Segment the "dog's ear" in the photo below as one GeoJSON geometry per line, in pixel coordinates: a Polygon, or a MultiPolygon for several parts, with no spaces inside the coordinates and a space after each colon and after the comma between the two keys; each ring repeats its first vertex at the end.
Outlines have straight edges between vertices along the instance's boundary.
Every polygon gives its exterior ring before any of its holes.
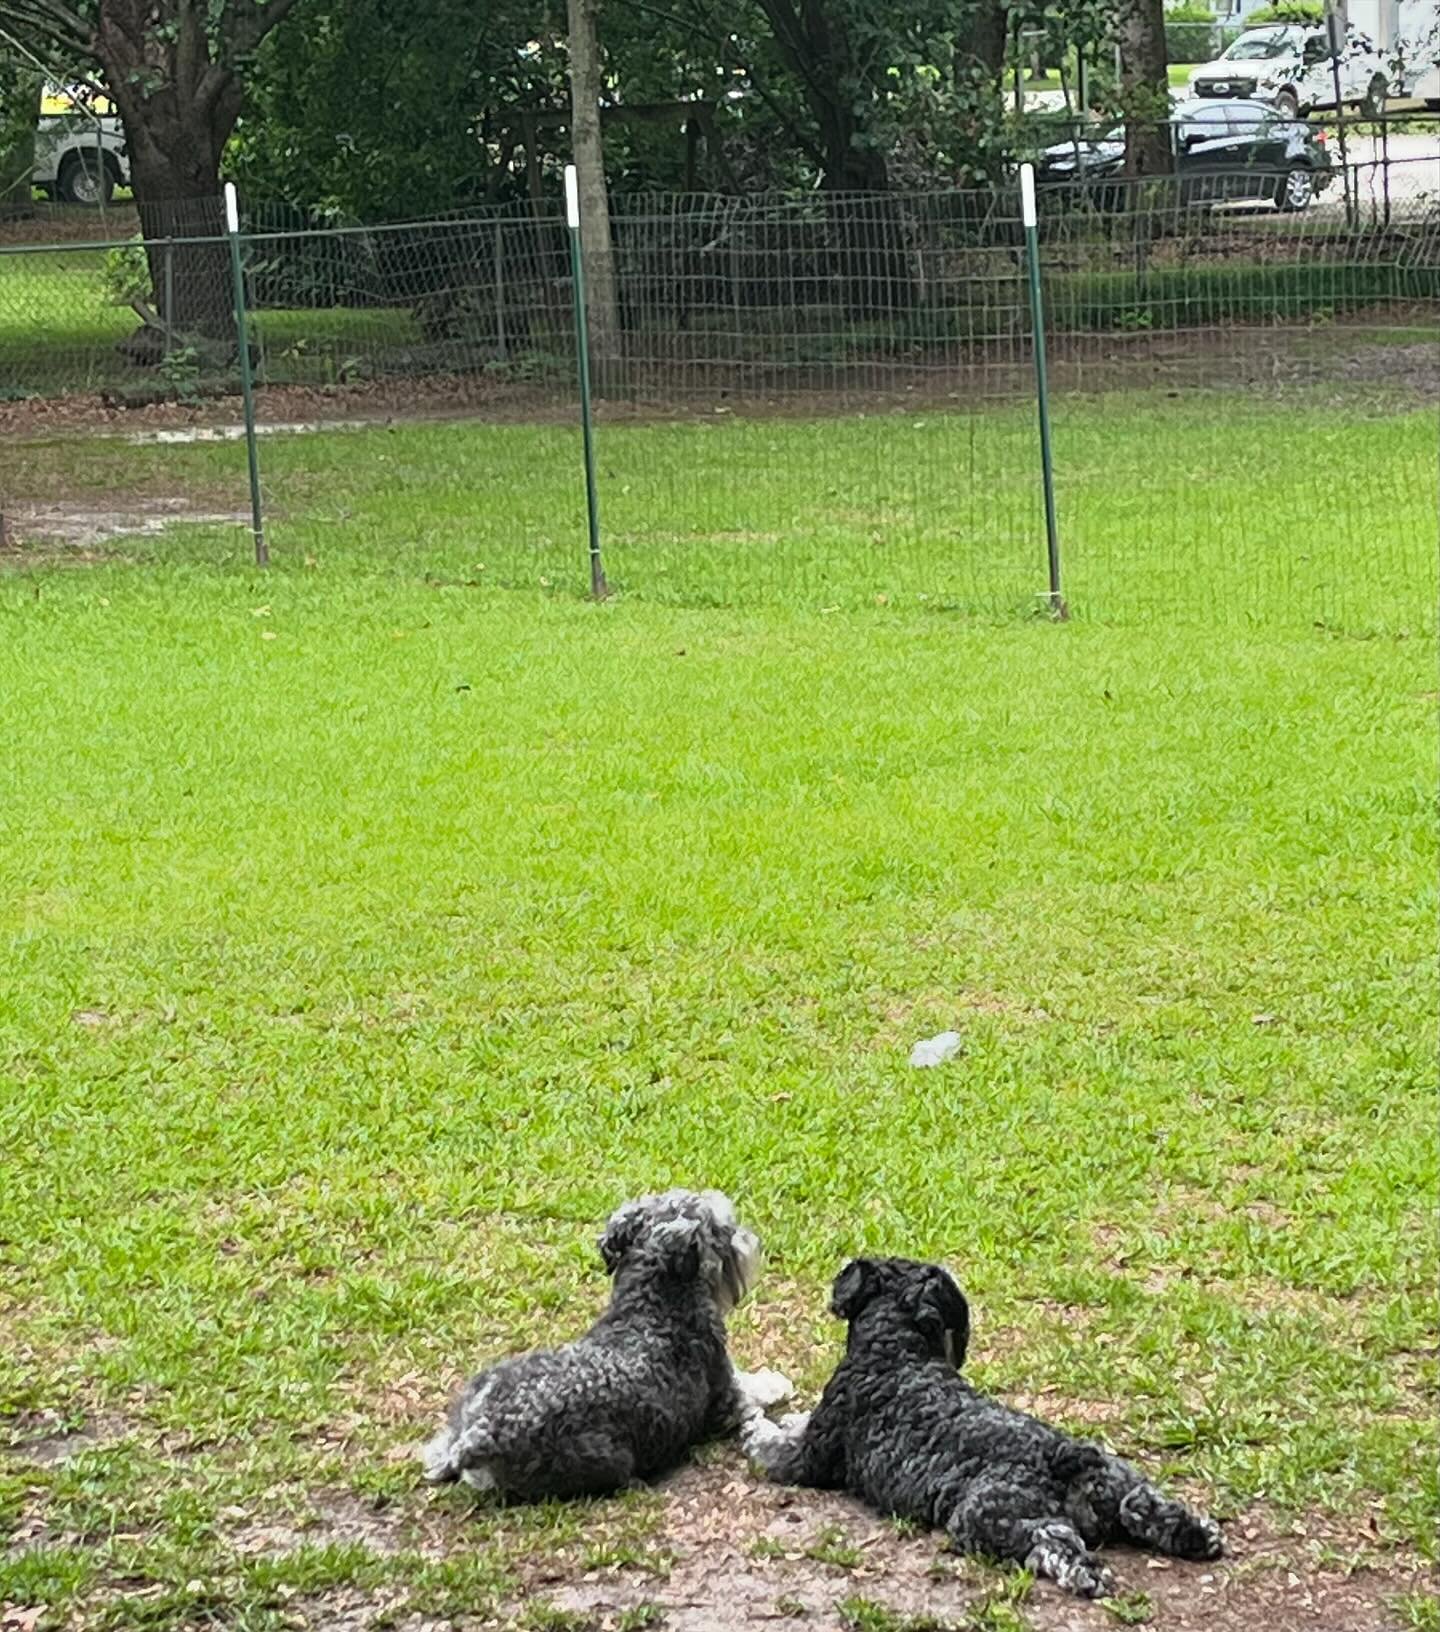
{"type": "Polygon", "coordinates": [[[915,1299],[914,1316],[917,1327],[958,1371],[963,1364],[967,1353],[970,1329],[968,1301],[952,1276],[940,1266],[928,1266],[928,1271],[918,1288],[915,1299]]]}
{"type": "Polygon", "coordinates": [[[720,1265],[706,1223],[694,1218],[669,1219],[654,1226],[649,1235],[647,1253],[658,1259],[666,1274],[681,1282],[693,1281],[703,1274],[710,1280],[718,1280],[720,1265]]]}
{"type": "Polygon", "coordinates": [[[872,1295],[875,1278],[875,1265],[873,1260],[861,1258],[852,1260],[843,1267],[833,1284],[830,1310],[837,1318],[848,1321],[856,1315],[872,1295]]]}
{"type": "Polygon", "coordinates": [[[608,1273],[613,1276],[641,1233],[646,1219],[644,1209],[635,1203],[627,1203],[612,1214],[597,1244],[599,1251],[608,1273]]]}

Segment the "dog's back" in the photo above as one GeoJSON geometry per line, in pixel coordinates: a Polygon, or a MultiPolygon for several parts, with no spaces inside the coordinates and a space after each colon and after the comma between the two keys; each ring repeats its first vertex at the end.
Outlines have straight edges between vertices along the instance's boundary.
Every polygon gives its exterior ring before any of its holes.
{"type": "Polygon", "coordinates": [[[1107,1589],[1109,1573],[1091,1549],[1112,1540],[1129,1540],[1167,1555],[1199,1560],[1219,1557],[1224,1541],[1215,1521],[1166,1496],[1125,1461],[976,1391],[960,1375],[969,1335],[968,1304],[954,1279],[940,1266],[899,1258],[851,1260],[835,1280],[831,1310],[848,1323],[846,1354],[813,1413],[777,1426],[758,1420],[746,1426],[746,1448],[772,1478],[789,1484],[846,1488],[879,1509],[944,1528],[960,1550],[1015,1561],[1081,1595],[1094,1596],[1107,1589]]]}
{"type": "Polygon", "coordinates": [[[459,1476],[477,1489],[492,1489],[519,1499],[573,1496],[612,1490],[671,1465],[706,1430],[718,1367],[704,1361],[696,1370],[696,1344],[677,1344],[672,1333],[628,1325],[622,1335],[602,1325],[564,1348],[531,1352],[501,1362],[474,1378],[454,1405],[449,1424],[433,1444],[440,1460],[464,1442],[464,1465],[459,1476]]]}
{"type": "Polygon", "coordinates": [[[738,1225],[724,1196],[675,1191],[630,1204],[613,1215],[599,1246],[614,1280],[610,1304],[587,1334],[563,1348],[536,1351],[502,1361],[474,1377],[453,1405],[447,1425],[424,1449],[425,1476],[435,1484],[461,1479],[477,1488],[525,1499],[604,1493],[662,1470],[736,1412],[737,1390],[725,1343],[724,1317],[753,1279],[759,1243],[738,1225]]]}
{"type": "Polygon", "coordinates": [[[943,1358],[920,1358],[861,1341],[845,1356],[831,1384],[843,1401],[846,1425],[843,1441],[846,1487],[873,1505],[933,1525],[942,1525],[963,1491],[980,1475],[1010,1468],[1018,1480],[1062,1503],[1068,1484],[1103,1463],[1103,1453],[978,1392],[943,1358]]]}

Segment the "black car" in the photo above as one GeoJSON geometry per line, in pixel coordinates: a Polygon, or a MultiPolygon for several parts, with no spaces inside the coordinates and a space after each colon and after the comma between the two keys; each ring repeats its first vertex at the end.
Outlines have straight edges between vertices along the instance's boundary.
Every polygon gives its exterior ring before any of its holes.
{"type": "MultiPolygon", "coordinates": [[[[1273,106],[1250,100],[1196,99],[1177,104],[1169,124],[1181,202],[1270,201],[1283,210],[1303,210],[1334,178],[1323,132],[1280,114],[1273,106]]],[[[1123,171],[1124,126],[1047,147],[1036,166],[1037,183],[1109,182],[1123,171]]],[[[1084,190],[1099,207],[1112,208],[1123,202],[1123,187],[1091,187],[1084,190]]]]}

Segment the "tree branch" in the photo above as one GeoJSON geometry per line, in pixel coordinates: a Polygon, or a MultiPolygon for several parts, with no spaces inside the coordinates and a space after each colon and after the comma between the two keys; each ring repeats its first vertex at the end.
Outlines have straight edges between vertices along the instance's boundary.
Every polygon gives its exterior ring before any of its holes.
{"type": "Polygon", "coordinates": [[[178,95],[185,103],[195,100],[202,76],[202,69],[209,64],[209,54],[202,20],[196,8],[195,0],[181,0],[178,6],[177,31],[174,49],[175,77],[178,95]]]}
{"type": "MultiPolygon", "coordinates": [[[[823,146],[812,140],[769,89],[753,60],[746,59],[740,65],[756,95],[799,149],[810,157],[816,165],[823,169],[825,161],[823,146]]],[[[711,41],[719,46],[722,60],[729,55],[730,34],[708,11],[704,11],[705,23],[711,41]]]]}
{"type": "Polygon", "coordinates": [[[249,55],[274,28],[278,26],[293,9],[298,0],[268,0],[263,6],[255,0],[235,0],[226,11],[226,26],[222,26],[227,56],[232,63],[249,55]]]}
{"type": "Polygon", "coordinates": [[[0,0],[0,24],[39,46],[57,47],[68,52],[91,53],[95,26],[60,0],[0,0]]]}

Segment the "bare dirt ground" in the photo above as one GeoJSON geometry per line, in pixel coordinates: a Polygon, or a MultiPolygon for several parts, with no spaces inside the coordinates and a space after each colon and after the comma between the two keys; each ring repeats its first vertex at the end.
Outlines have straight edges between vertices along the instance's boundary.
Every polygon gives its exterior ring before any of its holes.
{"type": "MultiPolygon", "coordinates": [[[[559,1607],[601,1619],[645,1603],[656,1605],[674,1632],[708,1632],[793,1618],[814,1629],[845,1626],[840,1606],[859,1597],[903,1617],[963,1627],[1004,1580],[1003,1575],[954,1556],[932,1535],[906,1536],[845,1497],[763,1487],[729,1465],[722,1468],[686,1470],[670,1483],[660,1545],[674,1552],[676,1561],[666,1580],[631,1580],[626,1572],[599,1573],[557,1584],[546,1596],[559,1607]]],[[[1293,1535],[1267,1521],[1242,1519],[1229,1527],[1232,1555],[1217,1565],[1189,1565],[1124,1551],[1113,1554],[1119,1596],[1136,1618],[1148,1611],[1147,1624],[1180,1632],[1260,1632],[1372,1632],[1396,1624],[1387,1617],[1385,1599],[1415,1586],[1409,1570],[1321,1564],[1318,1557],[1356,1552],[1330,1530],[1302,1525],[1293,1535]]],[[[1040,1582],[1025,1600],[1020,1613],[1039,1632],[1079,1632],[1118,1624],[1117,1612],[1103,1604],[1081,1603],[1040,1582]]]]}
{"type": "MultiPolygon", "coordinates": [[[[1290,1522],[1259,1514],[1238,1517],[1226,1526],[1230,1554],[1217,1564],[1191,1565],[1121,1550],[1109,1556],[1117,1578],[1116,1598],[1099,1603],[1074,1600],[1043,1581],[1018,1594],[1016,1576],[951,1554],[935,1534],[908,1534],[845,1497],[764,1486],[746,1474],[736,1454],[728,1451],[707,1466],[686,1468],[662,1487],[663,1507],[649,1542],[649,1566],[622,1563],[591,1569],[565,1555],[528,1562],[526,1599],[487,1625],[542,1624],[549,1609],[555,1625],[599,1631],[648,1625],[674,1632],[727,1632],[731,1629],[791,1625],[823,1632],[859,1627],[865,1632],[1020,1632],[1095,1632],[1122,1624],[1146,1624],[1166,1632],[1395,1632],[1404,1625],[1391,1605],[1400,1595],[1435,1591],[1436,1579],[1417,1560],[1380,1551],[1373,1540],[1319,1519],[1290,1522]]],[[[387,1606],[350,1593],[301,1606],[307,1626],[363,1629],[387,1618],[387,1606]]],[[[465,1546],[465,1498],[442,1495],[429,1516],[427,1549],[440,1556],[465,1546]]],[[[353,1500],[337,1520],[336,1539],[363,1540],[377,1551],[394,1550],[383,1515],[358,1516],[353,1500]]],[[[413,1632],[435,1632],[451,1623],[414,1617],[398,1623],[413,1632]]]]}
{"type": "Polygon", "coordinates": [[[248,519],[242,512],[199,509],[186,498],[130,498],[120,507],[71,502],[22,503],[5,508],[0,536],[0,566],[8,560],[18,565],[35,560],[37,545],[48,559],[67,558],[80,562],[97,558],[109,542],[123,537],[154,537],[174,524],[246,525],[248,519]]]}
{"type": "MultiPolygon", "coordinates": [[[[1106,1555],[1117,1579],[1114,1596],[1094,1603],[949,1551],[942,1538],[879,1518],[846,1496],[768,1486],[748,1473],[736,1448],[724,1445],[662,1483],[645,1512],[599,1502],[585,1516],[584,1552],[571,1543],[515,1561],[524,1589],[502,1608],[441,1617],[411,1611],[403,1585],[297,1594],[287,1606],[286,1625],[310,1632],[479,1632],[480,1628],[523,1627],[529,1632],[717,1632],[788,1626],[820,1632],[1096,1632],[1122,1625],[1147,1625],[1161,1632],[1407,1632],[1401,1600],[1437,1594],[1440,1577],[1415,1556],[1385,1548],[1365,1513],[1348,1522],[1317,1515],[1291,1520],[1259,1509],[1226,1518],[1227,1557],[1214,1564],[1189,1564],[1117,1548],[1106,1555]]],[[[414,1500],[375,1503],[343,1489],[309,1491],[304,1516],[222,1511],[222,1547],[238,1559],[282,1558],[304,1547],[357,1544],[379,1559],[417,1553],[436,1564],[476,1551],[478,1502],[461,1489],[417,1493],[414,1500]]],[[[123,1422],[100,1419],[71,1433],[38,1421],[9,1450],[19,1461],[47,1467],[125,1436],[123,1422]]],[[[63,1541],[37,1521],[11,1534],[11,1550],[63,1541]]]]}

